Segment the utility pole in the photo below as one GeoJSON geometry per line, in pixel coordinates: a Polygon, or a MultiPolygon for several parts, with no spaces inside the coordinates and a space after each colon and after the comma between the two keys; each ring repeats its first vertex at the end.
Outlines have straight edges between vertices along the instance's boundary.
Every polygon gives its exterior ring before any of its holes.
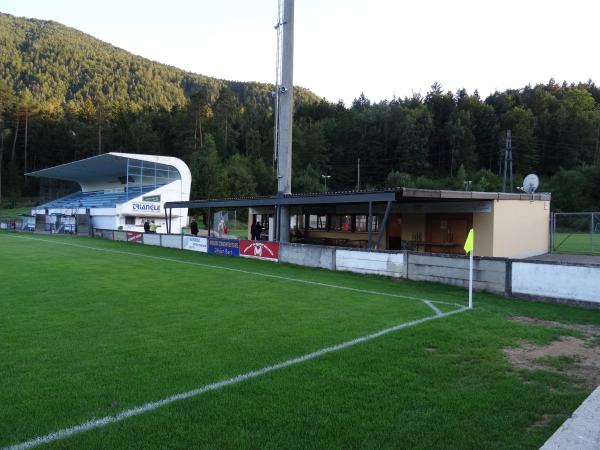
{"type": "Polygon", "coordinates": [[[360,190],[360,158],[358,158],[357,161],[357,190],[360,190]]]}
{"type": "MultiPolygon", "coordinates": [[[[277,125],[276,140],[278,195],[282,196],[291,193],[292,139],[293,105],[293,70],[294,24],[294,0],[283,0],[283,14],[278,17],[277,31],[281,31],[281,66],[279,72],[281,77],[277,81],[278,88],[276,92],[278,108],[276,120],[277,125]]],[[[279,242],[289,242],[290,219],[289,206],[281,205],[278,209],[277,220],[279,242]]]]}
{"type": "Polygon", "coordinates": [[[596,150],[594,160],[594,164],[596,165],[600,165],[600,124],[598,127],[598,130],[596,142],[596,150]]]}
{"type": "Polygon", "coordinates": [[[513,162],[512,153],[512,134],[511,130],[507,130],[506,137],[506,143],[504,157],[503,183],[503,192],[507,192],[506,191],[507,166],[509,166],[510,188],[509,192],[513,192],[513,171],[512,160],[513,162]]]}

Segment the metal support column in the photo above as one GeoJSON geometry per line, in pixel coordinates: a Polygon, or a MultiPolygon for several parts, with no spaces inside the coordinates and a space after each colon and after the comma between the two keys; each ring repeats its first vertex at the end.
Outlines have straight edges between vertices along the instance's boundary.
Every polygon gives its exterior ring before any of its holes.
{"type": "Polygon", "coordinates": [[[550,253],[553,253],[555,249],[555,243],[556,223],[556,213],[551,213],[551,234],[550,245],[551,243],[550,253]]]}
{"type": "Polygon", "coordinates": [[[380,224],[380,229],[378,235],[376,246],[377,249],[381,248],[380,247],[380,243],[387,226],[388,219],[390,210],[391,210],[391,206],[392,202],[388,200],[382,224],[380,224]]]}
{"type": "Polygon", "coordinates": [[[592,254],[594,251],[594,217],[595,215],[593,211],[591,214],[591,222],[590,241],[590,250],[592,254]]]}
{"type": "MultiPolygon", "coordinates": [[[[166,207],[164,212],[165,216],[165,221],[167,234],[171,233],[170,232],[170,223],[168,219],[168,216],[167,209],[166,207]]],[[[169,210],[171,209],[170,207],[169,210]]]]}
{"type": "MultiPolygon", "coordinates": [[[[275,242],[279,242],[279,236],[280,234],[278,217],[279,211],[279,205],[274,205],[273,214],[273,238],[275,242]]],[[[267,216],[267,225],[268,223],[268,214],[267,216]]],[[[263,220],[263,227],[264,225],[264,218],[263,220]]]]}
{"type": "Polygon", "coordinates": [[[209,237],[210,239],[211,233],[212,220],[211,213],[211,208],[208,208],[208,224],[207,237],[209,237]]]}
{"type": "Polygon", "coordinates": [[[369,202],[368,215],[368,249],[371,250],[372,248],[372,202],[369,202]]]}

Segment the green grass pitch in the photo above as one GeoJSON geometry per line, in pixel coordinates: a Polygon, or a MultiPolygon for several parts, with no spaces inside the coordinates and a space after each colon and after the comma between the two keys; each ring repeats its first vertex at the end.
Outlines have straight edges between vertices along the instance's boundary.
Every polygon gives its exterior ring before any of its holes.
{"type": "MultiPolygon", "coordinates": [[[[317,270],[242,258],[226,258],[192,252],[91,239],[1,232],[0,241],[0,450],[178,394],[289,360],[397,325],[437,315],[434,310],[423,302],[401,296],[431,299],[443,314],[466,305],[466,291],[448,286],[317,270]]],[[[41,444],[39,448],[63,449],[198,448],[470,448],[538,448],[590,392],[561,374],[512,370],[501,350],[527,340],[541,344],[558,338],[566,330],[524,325],[507,319],[515,315],[578,323],[600,324],[600,312],[564,306],[509,300],[494,295],[475,293],[475,310],[456,313],[401,329],[367,341],[141,413],[130,418],[41,444]]]]}

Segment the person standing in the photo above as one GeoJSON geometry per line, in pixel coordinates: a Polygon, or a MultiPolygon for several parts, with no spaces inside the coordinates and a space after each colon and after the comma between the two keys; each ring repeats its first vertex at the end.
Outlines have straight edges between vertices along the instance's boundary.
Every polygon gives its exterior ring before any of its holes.
{"type": "Polygon", "coordinates": [[[191,223],[190,226],[190,230],[192,235],[197,236],[199,231],[198,225],[195,218],[194,218],[191,223]]]}
{"type": "Polygon", "coordinates": [[[152,220],[149,226],[149,232],[152,233],[156,233],[157,226],[156,225],[154,221],[155,220],[152,220]]]}
{"type": "Polygon", "coordinates": [[[260,240],[261,238],[261,234],[263,230],[263,228],[260,222],[257,222],[255,226],[255,240],[260,240]]]}
{"type": "Polygon", "coordinates": [[[251,240],[255,240],[256,236],[256,225],[257,224],[253,223],[250,228],[251,238],[251,240]]]}
{"type": "Polygon", "coordinates": [[[150,223],[148,219],[144,222],[143,226],[145,234],[146,233],[150,232],[150,223]]]}

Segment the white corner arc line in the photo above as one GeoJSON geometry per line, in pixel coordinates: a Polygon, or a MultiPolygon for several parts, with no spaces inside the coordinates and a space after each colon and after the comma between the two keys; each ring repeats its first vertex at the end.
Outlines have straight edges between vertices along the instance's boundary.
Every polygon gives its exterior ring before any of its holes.
{"type": "Polygon", "coordinates": [[[231,378],[202,386],[195,389],[180,393],[126,410],[114,415],[91,420],[68,428],[63,429],[17,444],[4,447],[0,450],[26,450],[44,444],[64,439],[74,435],[122,421],[128,418],[140,415],[179,401],[195,397],[208,392],[213,391],[248,380],[256,378],[274,371],[278,370],[311,360],[330,353],[345,349],[399,330],[459,313],[469,310],[465,306],[459,309],[403,323],[335,345],[328,347],[276,364],[235,376],[231,378]]]}
{"type": "Polygon", "coordinates": [[[424,303],[437,313],[438,309],[434,309],[432,304],[444,304],[460,308],[464,307],[461,304],[410,296],[356,288],[296,278],[258,272],[244,270],[230,267],[183,260],[140,253],[89,246],[45,239],[36,238],[13,235],[7,235],[12,238],[43,242],[51,244],[68,246],[104,252],[146,258],[183,264],[203,267],[212,269],[223,270],[281,280],[301,283],[330,288],[375,295],[419,301],[424,303]]]}

